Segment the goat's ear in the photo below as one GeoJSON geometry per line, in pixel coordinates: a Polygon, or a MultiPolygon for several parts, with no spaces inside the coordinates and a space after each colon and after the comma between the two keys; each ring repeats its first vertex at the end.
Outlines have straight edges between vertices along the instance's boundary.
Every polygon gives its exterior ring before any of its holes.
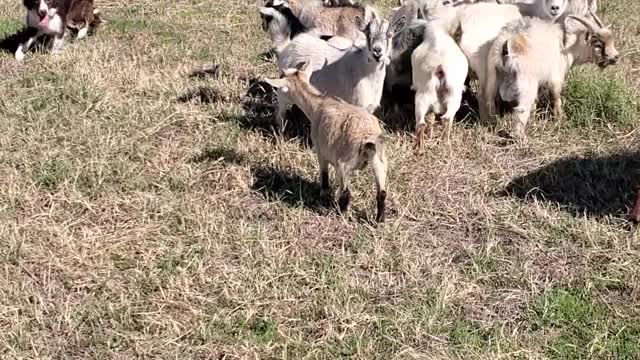
{"type": "Polygon", "coordinates": [[[359,16],[356,16],[355,18],[355,22],[356,26],[361,32],[365,32],[368,24],[359,16]]]}
{"type": "Polygon", "coordinates": [[[406,1],[407,0],[398,0],[398,6],[400,7],[405,5],[406,1]]]}
{"type": "Polygon", "coordinates": [[[391,36],[396,33],[400,31],[405,27],[406,21],[406,16],[403,15],[403,16],[396,20],[389,29],[389,32],[391,32],[391,36]]]}
{"type": "Polygon", "coordinates": [[[285,0],[273,0],[272,2],[272,6],[274,7],[281,6],[285,6],[287,5],[287,1],[285,0]]]}
{"type": "Polygon", "coordinates": [[[270,18],[273,17],[274,12],[276,12],[276,10],[266,7],[259,7],[259,13],[260,13],[262,17],[270,18]]]}
{"type": "Polygon", "coordinates": [[[287,79],[283,78],[277,79],[270,79],[266,78],[268,79],[264,79],[265,82],[274,88],[282,91],[286,93],[287,92],[289,91],[287,79]]]}

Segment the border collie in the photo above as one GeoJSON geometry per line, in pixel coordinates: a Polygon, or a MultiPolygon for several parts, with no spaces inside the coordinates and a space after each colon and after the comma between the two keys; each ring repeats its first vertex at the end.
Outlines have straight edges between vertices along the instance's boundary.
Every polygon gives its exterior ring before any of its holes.
{"type": "Polygon", "coordinates": [[[82,39],[87,35],[89,30],[100,22],[98,11],[94,9],[94,5],[93,0],[23,0],[24,5],[27,10],[26,21],[28,32],[28,39],[19,45],[15,53],[15,58],[19,61],[23,60],[27,51],[35,42],[41,36],[46,35],[53,38],[52,54],[59,54],[63,49],[65,38],[67,33],[67,29],[74,29],[78,31],[78,39],[82,39]]]}

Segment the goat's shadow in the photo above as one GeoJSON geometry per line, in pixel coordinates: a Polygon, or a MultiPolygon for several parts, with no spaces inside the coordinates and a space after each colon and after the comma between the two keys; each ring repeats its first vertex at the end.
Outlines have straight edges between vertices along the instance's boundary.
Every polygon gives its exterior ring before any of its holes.
{"type": "Polygon", "coordinates": [[[280,135],[286,140],[299,139],[302,144],[306,146],[311,146],[310,133],[310,124],[304,113],[295,106],[286,112],[286,125],[284,131],[280,131],[279,127],[275,118],[277,109],[277,96],[275,90],[266,82],[254,78],[249,80],[248,88],[246,92],[242,97],[241,104],[245,114],[233,119],[244,129],[260,132],[263,135],[274,139],[280,135]]]}
{"type": "Polygon", "coordinates": [[[333,211],[334,205],[334,201],[331,195],[321,195],[321,187],[319,182],[309,180],[291,171],[270,166],[258,165],[252,167],[251,171],[254,178],[252,189],[258,192],[267,200],[276,200],[284,203],[290,207],[296,207],[301,206],[322,215],[328,215],[333,211]]]}
{"type": "Polygon", "coordinates": [[[566,211],[576,216],[588,215],[598,217],[613,216],[626,217],[627,212],[633,201],[636,188],[640,185],[640,150],[601,157],[590,155],[561,159],[513,180],[502,190],[497,195],[502,196],[519,198],[525,201],[538,201],[558,204],[566,211]]]}
{"type": "Polygon", "coordinates": [[[190,163],[199,163],[221,162],[227,164],[236,164],[250,167],[253,180],[250,188],[268,200],[281,202],[290,207],[297,207],[301,206],[322,215],[328,215],[334,210],[335,206],[331,191],[324,195],[321,194],[321,187],[318,181],[308,179],[290,170],[260,163],[252,163],[251,158],[230,148],[212,145],[205,147],[189,159],[190,163]]]}

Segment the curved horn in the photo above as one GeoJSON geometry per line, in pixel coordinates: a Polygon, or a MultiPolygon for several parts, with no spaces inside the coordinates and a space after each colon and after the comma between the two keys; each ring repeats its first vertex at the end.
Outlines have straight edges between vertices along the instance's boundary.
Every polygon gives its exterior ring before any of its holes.
{"type": "Polygon", "coordinates": [[[595,33],[597,31],[596,30],[593,23],[590,21],[582,17],[573,15],[570,15],[567,17],[575,20],[583,24],[591,33],[595,33]]]}
{"type": "Polygon", "coordinates": [[[594,12],[590,10],[589,13],[596,23],[600,28],[605,28],[605,27],[602,21],[594,12]]]}

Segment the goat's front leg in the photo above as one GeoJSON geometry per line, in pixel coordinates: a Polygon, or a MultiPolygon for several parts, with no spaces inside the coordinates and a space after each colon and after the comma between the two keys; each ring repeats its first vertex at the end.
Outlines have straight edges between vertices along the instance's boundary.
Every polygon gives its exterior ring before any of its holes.
{"type": "Polygon", "coordinates": [[[339,162],[335,168],[339,184],[339,190],[340,194],[338,202],[339,208],[341,214],[345,214],[348,209],[351,200],[351,196],[350,191],[348,187],[348,178],[350,171],[345,163],[339,162]]]}
{"type": "Polygon", "coordinates": [[[277,112],[276,117],[279,127],[279,132],[283,134],[286,124],[286,118],[285,120],[286,111],[290,104],[289,97],[285,93],[280,90],[277,90],[277,112]]]}
{"type": "Polygon", "coordinates": [[[321,196],[322,197],[326,196],[330,189],[329,180],[329,162],[322,157],[318,153],[318,158],[320,170],[321,196]]]}
{"type": "MultiPolygon", "coordinates": [[[[426,92],[417,91],[415,97],[415,119],[416,123],[415,128],[415,136],[416,138],[414,148],[419,150],[422,146],[422,140],[424,136],[425,129],[429,128],[429,141],[431,138],[435,121],[435,114],[430,111],[431,105],[435,99],[426,92]],[[427,117],[427,122],[425,122],[425,114],[427,117]]],[[[436,97],[435,101],[437,101],[436,97]]]]}
{"type": "Polygon", "coordinates": [[[559,121],[563,120],[564,116],[562,105],[561,95],[562,87],[562,82],[553,82],[550,87],[550,93],[553,105],[553,116],[555,120],[559,121]]]}
{"type": "Polygon", "coordinates": [[[64,47],[65,37],[65,32],[61,33],[63,34],[56,34],[53,41],[52,53],[53,55],[57,55],[61,54],[64,47]]]}
{"type": "Polygon", "coordinates": [[[43,33],[35,29],[30,29],[30,31],[34,31],[36,33],[34,34],[28,38],[26,42],[19,44],[19,45],[15,53],[15,59],[18,61],[23,61],[26,53],[39,37],[43,35],[43,33]]]}

